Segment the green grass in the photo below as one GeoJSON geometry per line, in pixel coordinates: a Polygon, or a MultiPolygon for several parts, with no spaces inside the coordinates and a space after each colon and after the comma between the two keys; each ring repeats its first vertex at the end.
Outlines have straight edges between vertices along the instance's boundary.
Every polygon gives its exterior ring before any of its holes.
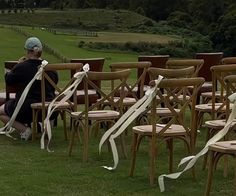
{"type": "MultiPolygon", "coordinates": [[[[135,174],[133,178],[128,176],[130,164],[130,152],[128,159],[124,159],[121,154],[118,168],[112,172],[106,170],[101,167],[103,165],[112,165],[111,155],[107,150],[105,145],[101,155],[98,154],[98,145],[101,134],[97,137],[91,137],[89,147],[89,159],[87,163],[82,163],[82,146],[79,142],[75,146],[71,157],[68,156],[68,141],[64,141],[61,123],[58,127],[53,129],[53,138],[51,148],[55,152],[49,153],[45,150],[41,150],[39,146],[39,139],[34,142],[25,142],[18,140],[15,141],[4,136],[0,136],[0,148],[1,152],[0,157],[0,163],[1,179],[0,183],[1,189],[1,195],[138,195],[170,195],[177,196],[192,195],[194,196],[203,195],[205,187],[207,171],[201,171],[201,159],[196,165],[197,181],[192,180],[191,172],[186,172],[177,180],[166,180],[166,192],[161,194],[157,185],[150,187],[148,179],[148,163],[149,159],[148,152],[148,139],[142,142],[138,153],[135,174]]],[[[212,190],[212,195],[233,195],[233,163],[230,158],[230,164],[229,169],[230,173],[227,178],[223,178],[222,161],[215,173],[212,190]]],[[[159,149],[156,170],[156,176],[164,173],[168,173],[167,155],[167,151],[163,142],[159,149]]],[[[179,160],[185,156],[183,143],[176,142],[175,155],[175,170],[179,160]]],[[[127,148],[129,153],[131,139],[131,132],[126,138],[127,148]]],[[[198,139],[204,139],[203,135],[198,139]]]]}

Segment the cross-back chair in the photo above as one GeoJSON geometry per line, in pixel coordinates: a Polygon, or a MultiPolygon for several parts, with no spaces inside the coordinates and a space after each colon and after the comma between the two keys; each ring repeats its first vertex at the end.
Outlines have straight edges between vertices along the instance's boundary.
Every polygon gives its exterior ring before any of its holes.
{"type": "Polygon", "coordinates": [[[222,59],[222,64],[236,64],[236,57],[226,57],[222,59]]]}
{"type": "MultiPolygon", "coordinates": [[[[90,67],[90,71],[102,72],[104,63],[105,62],[105,58],[78,58],[74,59],[71,59],[70,62],[73,63],[82,63],[84,66],[87,62],[88,63],[90,67]]],[[[80,84],[79,84],[77,92],[77,103],[80,104],[84,104],[85,97],[84,92],[84,86],[83,82],[80,84]]],[[[91,104],[96,102],[99,97],[99,96],[95,90],[90,86],[89,87],[89,92],[88,90],[89,96],[89,103],[91,104]]],[[[94,83],[98,82],[97,84],[100,88],[101,87],[101,83],[99,82],[97,81],[94,83]]]]}
{"type": "Polygon", "coordinates": [[[187,147],[189,155],[193,152],[194,146],[194,139],[196,134],[195,125],[194,126],[195,121],[194,108],[195,110],[196,97],[197,93],[204,81],[204,78],[173,78],[171,79],[164,79],[160,82],[159,87],[160,88],[157,92],[157,98],[152,100],[151,109],[151,124],[147,125],[142,125],[133,127],[133,132],[134,134],[132,148],[132,160],[130,172],[130,176],[133,176],[135,165],[136,160],[136,156],[141,140],[145,137],[149,137],[151,142],[150,153],[150,184],[153,185],[155,176],[155,163],[157,155],[156,153],[157,145],[157,141],[166,141],[169,149],[169,171],[172,172],[173,162],[173,139],[179,139],[183,140],[187,147]],[[170,116],[169,121],[164,124],[157,123],[158,117],[156,112],[156,108],[159,104],[160,108],[163,103],[170,110],[172,114],[170,116]],[[189,118],[182,118],[188,110],[189,118]],[[176,112],[175,107],[175,103],[178,104],[179,112],[176,112]],[[193,90],[189,91],[189,86],[193,86],[193,90]],[[180,98],[179,98],[178,94],[184,95],[180,98]],[[190,108],[190,111],[187,109],[190,108]]]}
{"type": "MultiPolygon", "coordinates": [[[[149,62],[151,63],[151,67],[164,68],[166,68],[166,63],[168,60],[170,56],[168,55],[140,55],[139,54],[138,59],[139,62],[144,61],[149,62]]],[[[148,73],[145,78],[144,85],[149,85],[150,79],[148,73]]],[[[139,78],[143,71],[142,69],[138,69],[137,77],[139,78]]]]}
{"type": "MultiPolygon", "coordinates": [[[[223,141],[217,142],[214,144],[210,145],[209,150],[210,155],[210,159],[208,173],[207,181],[206,185],[205,196],[209,196],[210,194],[211,187],[212,183],[213,173],[217,165],[217,164],[221,157],[228,155],[233,157],[236,158],[236,140],[231,140],[233,141],[223,141]]],[[[235,169],[235,173],[234,178],[235,178],[234,187],[234,195],[236,195],[236,168],[233,169],[235,169]]],[[[235,167],[235,164],[234,165],[235,167]]]]}
{"type": "MultiPolygon", "coordinates": [[[[125,91],[125,97],[123,101],[124,105],[126,108],[129,107],[135,103],[139,100],[139,98],[143,97],[144,94],[146,89],[144,89],[144,83],[148,68],[152,65],[150,64],[152,63],[143,61],[144,62],[122,62],[112,63],[110,66],[111,72],[113,72],[119,70],[129,69],[137,74],[138,70],[142,70],[142,74],[140,74],[138,78],[133,81],[131,80],[131,76],[128,80],[126,84],[125,91]]],[[[119,94],[113,99],[119,99],[120,93],[119,94]]]]}
{"type": "MultiPolygon", "coordinates": [[[[71,112],[72,121],[74,126],[69,147],[69,155],[71,155],[72,149],[74,143],[75,133],[80,133],[80,129],[83,133],[83,161],[87,161],[88,157],[88,152],[89,132],[91,132],[94,127],[100,130],[100,126],[94,126],[98,123],[106,122],[106,126],[102,126],[106,130],[122,115],[123,109],[124,87],[125,89],[126,82],[130,74],[130,69],[123,70],[114,72],[88,72],[86,77],[84,77],[85,102],[84,111],[78,112],[71,112]],[[89,85],[93,87],[99,94],[101,98],[95,103],[89,106],[88,99],[88,87],[89,85]],[[95,81],[100,82],[106,82],[106,87],[102,86],[102,88],[99,87],[95,81]],[[111,108],[107,109],[101,109],[105,102],[110,104],[111,108]],[[114,95],[120,90],[120,96],[119,100],[114,100],[114,95]]],[[[122,150],[124,150],[124,146],[122,143],[122,150]]]]}
{"type": "Polygon", "coordinates": [[[203,77],[205,78],[205,82],[199,92],[198,97],[197,104],[201,104],[200,103],[201,94],[205,92],[212,92],[212,76],[210,68],[213,66],[218,65],[220,65],[223,57],[223,52],[213,52],[209,53],[196,53],[195,56],[196,59],[202,59],[204,60],[204,64],[203,65],[199,71],[198,77],[203,77]]]}
{"type": "Polygon", "coordinates": [[[204,60],[202,59],[175,59],[171,60],[173,59],[166,61],[166,68],[171,69],[176,69],[189,67],[193,66],[195,69],[193,76],[193,77],[197,77],[200,69],[201,69],[204,63],[204,60]]]}
{"type": "MultiPolygon", "coordinates": [[[[228,97],[232,94],[236,92],[236,75],[231,75],[224,77],[224,80],[226,92],[224,103],[225,105],[225,118],[221,119],[211,120],[209,120],[205,122],[205,126],[208,130],[207,129],[206,141],[207,141],[212,137],[219,131],[224,128],[225,125],[230,113],[230,103],[228,97]]],[[[205,169],[207,164],[207,159],[208,155],[207,153],[204,157],[203,165],[203,169],[205,169]]],[[[235,122],[232,123],[232,128],[230,128],[230,133],[235,130],[235,126],[234,128],[235,122]]],[[[224,172],[225,177],[227,172],[227,167],[225,167],[224,172]]],[[[229,134],[223,138],[227,140],[229,134]]]]}
{"type": "MultiPolygon", "coordinates": [[[[71,81],[72,83],[71,76],[72,75],[78,71],[80,71],[83,65],[80,63],[58,63],[56,64],[49,64],[44,67],[42,75],[41,84],[41,100],[43,100],[39,103],[35,103],[31,104],[32,111],[33,113],[33,119],[32,140],[35,140],[36,135],[38,128],[38,121],[43,122],[46,117],[46,112],[49,104],[51,100],[46,100],[45,87],[45,82],[50,83],[51,87],[55,89],[55,95],[59,94],[65,90],[71,83],[66,82],[71,81]],[[57,84],[57,82],[52,80],[48,74],[51,72],[57,72],[59,76],[59,80],[57,84]]],[[[67,112],[76,111],[77,105],[76,96],[75,92],[73,96],[73,99],[61,104],[57,109],[57,110],[61,115],[63,122],[64,131],[65,139],[67,139],[67,135],[66,120],[65,112],[67,112]]],[[[40,128],[44,131],[44,125],[40,128]]]]}
{"type": "Polygon", "coordinates": [[[225,76],[230,75],[236,73],[236,64],[230,64],[228,65],[220,65],[212,66],[211,68],[213,81],[212,85],[211,102],[209,103],[202,104],[196,105],[196,110],[197,122],[198,128],[200,128],[202,124],[203,119],[203,115],[206,113],[210,114],[210,116],[212,120],[216,119],[225,118],[226,106],[226,99],[227,101],[226,94],[226,85],[224,79],[225,76]]]}
{"type": "MultiPolygon", "coordinates": [[[[189,78],[193,76],[195,71],[195,69],[192,65],[192,67],[182,68],[176,69],[172,69],[154,68],[152,67],[148,69],[148,73],[151,80],[155,80],[159,75],[161,75],[166,78],[189,78]]],[[[163,104],[162,107],[157,107],[156,110],[157,114],[160,118],[159,120],[160,122],[165,119],[168,118],[171,113],[168,108],[166,108],[163,104]]],[[[150,110],[148,111],[142,115],[140,119],[145,123],[142,124],[149,124],[148,116],[150,116],[150,110]]],[[[175,108],[176,112],[180,111],[178,109],[178,108],[175,108]]],[[[178,96],[182,96],[180,93],[178,96]]]]}

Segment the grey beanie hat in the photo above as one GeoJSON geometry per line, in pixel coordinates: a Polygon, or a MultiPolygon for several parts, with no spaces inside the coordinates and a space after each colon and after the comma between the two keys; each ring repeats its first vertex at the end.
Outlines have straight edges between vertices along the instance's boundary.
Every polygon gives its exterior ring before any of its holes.
{"type": "Polygon", "coordinates": [[[42,44],[40,40],[36,37],[31,37],[26,40],[24,48],[27,50],[42,51],[42,44]]]}

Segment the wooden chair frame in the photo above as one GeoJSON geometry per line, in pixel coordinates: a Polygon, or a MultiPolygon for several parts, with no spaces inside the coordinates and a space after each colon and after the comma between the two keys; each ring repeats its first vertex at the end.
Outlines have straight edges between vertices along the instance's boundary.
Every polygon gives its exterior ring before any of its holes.
{"type": "MultiPolygon", "coordinates": [[[[75,133],[79,133],[79,128],[81,128],[84,136],[83,141],[83,161],[87,161],[88,157],[88,149],[89,133],[94,125],[98,123],[104,122],[108,122],[108,125],[115,122],[122,114],[123,108],[124,90],[126,83],[128,77],[130,73],[129,69],[115,72],[88,72],[86,77],[84,79],[85,101],[85,106],[84,111],[71,113],[73,121],[74,126],[69,147],[69,155],[71,155],[72,149],[74,143],[75,133]],[[95,103],[89,106],[88,99],[88,87],[89,85],[93,87],[100,95],[102,97],[95,103]],[[93,81],[104,81],[111,82],[115,81],[116,80],[115,84],[109,89],[111,90],[103,91],[106,90],[97,86],[93,81]],[[107,110],[101,110],[101,109],[105,102],[112,106],[112,111],[111,109],[107,110]],[[121,95],[119,100],[114,100],[114,95],[119,90],[121,91],[121,95]],[[90,126],[89,124],[90,121],[90,126]]],[[[109,127],[104,127],[107,128],[109,127]]]]}
{"type": "MultiPolygon", "coordinates": [[[[65,85],[64,88],[59,87],[48,75],[47,72],[50,71],[70,71],[70,75],[72,75],[78,71],[80,71],[83,65],[80,63],[60,63],[56,64],[49,64],[45,66],[42,74],[41,85],[41,98],[42,102],[38,103],[31,104],[33,115],[32,141],[36,139],[35,138],[37,130],[37,121],[39,113],[41,112],[42,117],[42,121],[43,123],[46,116],[47,106],[48,108],[49,103],[46,99],[45,90],[45,83],[48,82],[55,90],[56,94],[63,92],[66,88],[72,84],[73,80],[69,80],[71,81],[65,85]]],[[[72,100],[73,101],[69,100],[64,104],[57,108],[57,109],[61,114],[63,121],[65,139],[67,139],[67,134],[66,121],[65,112],[67,112],[76,111],[77,105],[75,92],[72,100]]],[[[42,126],[42,131],[44,131],[44,126],[42,126]]]]}
{"type": "Polygon", "coordinates": [[[193,66],[195,68],[194,75],[193,73],[192,77],[197,77],[198,75],[199,70],[201,69],[204,63],[204,60],[200,59],[178,59],[176,60],[168,60],[166,63],[166,68],[169,69],[177,69],[191,67],[193,66]]]}
{"type": "Polygon", "coordinates": [[[137,70],[142,70],[142,72],[137,79],[134,84],[128,84],[128,82],[126,83],[126,87],[127,93],[125,90],[125,97],[127,96],[135,98],[136,102],[139,98],[143,97],[145,90],[144,92],[144,88],[145,76],[146,78],[148,68],[152,65],[150,64],[152,63],[143,61],[144,62],[124,62],[112,63],[110,66],[111,71],[113,72],[119,70],[129,69],[134,70],[137,72],[139,71],[137,70]],[[137,91],[134,89],[138,89],[137,91]]]}
{"type": "Polygon", "coordinates": [[[169,161],[169,171],[172,172],[173,163],[173,139],[182,139],[188,148],[188,152],[191,153],[193,152],[195,143],[194,142],[196,136],[195,123],[196,123],[195,118],[194,112],[196,101],[196,97],[197,93],[201,86],[204,82],[204,78],[178,78],[176,79],[164,79],[160,82],[159,86],[160,90],[158,90],[157,95],[158,99],[153,99],[151,107],[151,125],[145,125],[137,126],[133,127],[134,137],[134,141],[132,147],[132,161],[130,173],[130,176],[133,176],[135,164],[136,154],[142,138],[145,136],[151,137],[151,147],[150,151],[151,155],[150,162],[150,184],[153,185],[154,184],[155,172],[156,150],[157,137],[167,142],[168,147],[170,152],[169,161]],[[164,104],[171,111],[172,115],[170,115],[169,120],[166,124],[156,124],[158,118],[156,112],[156,106],[160,105],[164,104]],[[182,117],[186,111],[191,105],[190,109],[191,117],[189,126],[186,125],[182,117]],[[179,106],[180,111],[176,112],[173,102],[176,102],[179,106]],[[193,90],[190,92],[188,86],[193,86],[193,90]],[[184,96],[180,98],[179,91],[184,96]]]}

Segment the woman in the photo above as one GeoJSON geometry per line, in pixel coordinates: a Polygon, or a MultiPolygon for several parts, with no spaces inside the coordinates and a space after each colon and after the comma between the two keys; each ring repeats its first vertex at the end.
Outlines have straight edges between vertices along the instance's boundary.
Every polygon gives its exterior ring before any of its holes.
{"type": "MultiPolygon", "coordinates": [[[[31,37],[26,40],[24,47],[26,51],[26,56],[20,59],[18,64],[14,66],[14,68],[10,71],[5,74],[5,79],[6,85],[16,85],[20,87],[16,93],[15,99],[10,100],[0,107],[0,120],[5,123],[9,121],[14,111],[24,89],[27,85],[32,79],[38,71],[38,66],[41,65],[42,59],[41,60],[42,50],[42,44],[38,38],[34,37],[31,37]]],[[[32,132],[30,128],[30,125],[32,121],[32,113],[31,104],[34,103],[41,102],[41,84],[39,80],[36,80],[31,87],[13,125],[14,128],[20,131],[21,139],[28,140],[32,132]]],[[[46,93],[46,97],[47,101],[52,100],[55,96],[54,88],[48,83],[45,84],[46,93]]],[[[56,72],[49,72],[48,74],[56,83],[58,80],[58,76],[56,72]]]]}

